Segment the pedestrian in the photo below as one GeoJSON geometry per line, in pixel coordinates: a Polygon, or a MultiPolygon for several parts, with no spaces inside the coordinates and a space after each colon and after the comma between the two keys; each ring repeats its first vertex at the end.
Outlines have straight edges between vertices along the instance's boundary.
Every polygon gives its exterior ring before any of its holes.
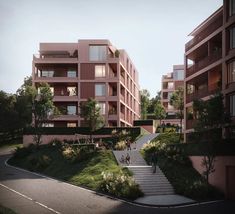
{"type": "Polygon", "coordinates": [[[129,139],[128,139],[126,144],[127,146],[127,151],[130,150],[131,150],[131,144],[129,139]]]}
{"type": "Polygon", "coordinates": [[[156,173],[157,157],[156,152],[153,152],[152,154],[151,161],[153,172],[154,173],[156,173]]]}
{"type": "Polygon", "coordinates": [[[136,141],[135,140],[133,149],[136,150],[137,149],[136,145],[136,141]]]}
{"type": "Polygon", "coordinates": [[[128,152],[126,156],[126,162],[128,166],[130,163],[130,156],[128,152]]]}
{"type": "Polygon", "coordinates": [[[120,160],[121,163],[124,163],[125,161],[123,153],[120,160]]]}

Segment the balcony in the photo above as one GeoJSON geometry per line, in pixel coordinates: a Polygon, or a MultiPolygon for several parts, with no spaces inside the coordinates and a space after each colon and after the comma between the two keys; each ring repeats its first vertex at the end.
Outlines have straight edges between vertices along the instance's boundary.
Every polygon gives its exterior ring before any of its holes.
{"type": "Polygon", "coordinates": [[[78,101],[78,96],[67,96],[55,95],[53,98],[53,102],[57,102],[72,101],[78,101]]]}
{"type": "Polygon", "coordinates": [[[204,68],[220,59],[221,59],[222,55],[221,49],[220,51],[214,52],[212,55],[208,56],[201,60],[196,63],[190,67],[186,70],[186,77],[188,77],[192,75],[198,71],[204,68]]]}
{"type": "Polygon", "coordinates": [[[61,115],[57,116],[51,119],[54,121],[66,121],[64,120],[68,121],[66,120],[71,121],[76,121],[80,118],[79,117],[78,115],[61,115]]]}
{"type": "Polygon", "coordinates": [[[76,83],[77,81],[77,77],[38,77],[36,76],[34,80],[36,82],[42,82],[57,83],[76,83]]]}
{"type": "Polygon", "coordinates": [[[194,46],[200,42],[211,34],[215,31],[220,27],[221,27],[223,23],[223,19],[220,15],[220,17],[206,28],[192,39],[187,43],[186,42],[185,49],[186,53],[189,50],[194,46]]]}
{"type": "Polygon", "coordinates": [[[62,55],[58,56],[60,55],[54,55],[56,56],[51,55],[50,57],[45,57],[42,55],[38,54],[34,54],[33,57],[34,64],[35,63],[77,63],[78,59],[78,57],[74,56],[62,55]]]}

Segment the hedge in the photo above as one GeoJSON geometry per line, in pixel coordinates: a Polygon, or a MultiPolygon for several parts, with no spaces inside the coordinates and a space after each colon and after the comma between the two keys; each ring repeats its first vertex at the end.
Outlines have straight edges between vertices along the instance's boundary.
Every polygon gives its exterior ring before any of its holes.
{"type": "Polygon", "coordinates": [[[167,146],[172,147],[173,147],[186,155],[193,156],[203,156],[209,154],[214,154],[217,156],[231,156],[235,155],[235,144],[231,142],[234,140],[221,140],[221,142],[210,143],[206,142],[194,143],[188,143],[172,144],[167,146]]]}
{"type": "MultiPolygon", "coordinates": [[[[25,128],[23,132],[24,135],[32,135],[39,132],[42,134],[47,135],[69,135],[80,134],[89,135],[90,133],[90,131],[88,127],[44,127],[40,128],[28,127],[29,128],[25,128]]],[[[92,133],[94,135],[111,135],[113,130],[117,130],[118,132],[124,130],[131,133],[129,134],[137,137],[141,132],[141,128],[139,127],[106,127],[97,130],[92,133]]]]}

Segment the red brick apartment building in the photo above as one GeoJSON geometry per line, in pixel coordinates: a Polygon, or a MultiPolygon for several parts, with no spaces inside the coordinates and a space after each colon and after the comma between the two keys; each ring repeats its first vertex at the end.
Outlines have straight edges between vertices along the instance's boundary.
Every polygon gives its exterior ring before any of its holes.
{"type": "MultiPolygon", "coordinates": [[[[216,11],[189,34],[189,35],[194,37],[186,44],[185,49],[185,90],[185,138],[187,143],[189,133],[193,131],[193,118],[188,116],[192,113],[193,100],[199,98],[207,101],[217,90],[222,92],[225,98],[225,105],[231,116],[233,126],[232,135],[235,136],[235,52],[235,0],[223,0],[223,6],[216,11]]],[[[234,199],[235,197],[235,156],[225,156],[223,157],[217,157],[216,166],[216,171],[212,175],[210,182],[225,192],[227,196],[234,199]]],[[[192,157],[193,163],[196,169],[201,172],[201,165],[200,157],[192,157]]]]}
{"type": "Polygon", "coordinates": [[[172,94],[180,87],[184,87],[184,65],[173,65],[173,72],[167,74],[162,76],[161,98],[161,103],[164,107],[167,114],[167,118],[161,121],[165,123],[169,123],[173,124],[178,125],[176,124],[180,125],[180,121],[177,117],[176,115],[177,111],[171,104],[170,106],[170,99],[172,94]]]}
{"type": "Polygon", "coordinates": [[[140,119],[140,100],[139,95],[138,72],[125,50],[118,50],[107,40],[80,40],[76,43],[40,43],[39,55],[33,55],[33,69],[32,74],[33,80],[33,84],[37,86],[43,82],[47,82],[50,86],[54,96],[53,101],[62,113],[61,115],[47,122],[44,126],[69,127],[84,126],[84,120],[79,115],[79,105],[91,97],[95,98],[98,102],[105,120],[105,126],[133,126],[133,120],[140,119]]]}

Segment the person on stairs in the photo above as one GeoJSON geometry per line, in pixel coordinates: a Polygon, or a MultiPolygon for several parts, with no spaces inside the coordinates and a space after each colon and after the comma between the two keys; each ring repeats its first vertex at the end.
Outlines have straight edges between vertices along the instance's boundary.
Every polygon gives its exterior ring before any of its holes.
{"type": "Polygon", "coordinates": [[[151,160],[152,168],[153,173],[156,173],[157,157],[156,151],[155,150],[152,154],[151,160]]]}
{"type": "Polygon", "coordinates": [[[130,163],[130,156],[128,152],[126,156],[126,162],[128,166],[130,163]]]}

